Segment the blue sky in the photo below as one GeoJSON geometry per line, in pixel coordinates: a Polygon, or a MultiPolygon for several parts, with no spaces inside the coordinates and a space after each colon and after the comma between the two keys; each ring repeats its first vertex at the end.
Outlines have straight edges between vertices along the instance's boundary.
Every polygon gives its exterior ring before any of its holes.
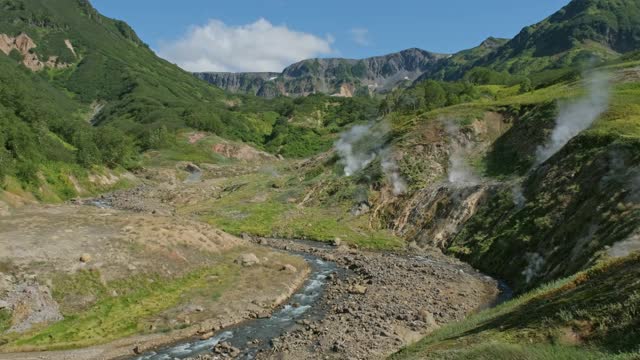
{"type": "Polygon", "coordinates": [[[514,37],[522,27],[538,22],[567,4],[569,0],[390,0],[323,0],[319,1],[281,0],[91,0],[95,7],[105,15],[127,21],[150,46],[166,57],[184,67],[200,68],[215,67],[217,71],[275,70],[288,61],[297,61],[302,56],[335,56],[357,58],[384,54],[412,47],[416,47],[436,52],[449,53],[475,46],[489,36],[514,37]],[[211,47],[224,50],[217,53],[211,47]]]}

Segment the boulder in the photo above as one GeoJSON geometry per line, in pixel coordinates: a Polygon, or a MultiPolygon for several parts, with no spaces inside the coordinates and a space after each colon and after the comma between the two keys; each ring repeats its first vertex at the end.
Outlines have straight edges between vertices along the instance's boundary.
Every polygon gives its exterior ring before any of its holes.
{"type": "Polygon", "coordinates": [[[213,350],[217,354],[229,356],[229,357],[234,358],[240,355],[240,349],[233,347],[230,343],[226,342],[223,342],[216,345],[213,350]]]}
{"type": "Polygon", "coordinates": [[[139,355],[143,353],[142,349],[140,345],[137,345],[132,349],[134,354],[139,355]]]}
{"type": "Polygon", "coordinates": [[[236,264],[239,264],[243,266],[248,267],[256,265],[260,263],[260,261],[256,255],[252,253],[247,253],[249,254],[243,254],[238,257],[235,261],[236,264]]]}
{"type": "Polygon", "coordinates": [[[215,333],[212,331],[210,331],[205,333],[200,336],[200,340],[207,340],[213,337],[215,333]]]}
{"type": "Polygon", "coordinates": [[[367,292],[367,287],[366,287],[362,285],[353,285],[349,290],[350,293],[355,294],[363,295],[364,294],[367,292]]]}
{"type": "Polygon", "coordinates": [[[92,260],[92,256],[90,254],[86,253],[85,253],[81,255],[79,259],[82,263],[87,263],[91,261],[92,260]]]}
{"type": "Polygon", "coordinates": [[[292,273],[296,273],[297,271],[297,270],[293,265],[289,264],[284,264],[280,270],[292,273]]]}
{"type": "Polygon", "coordinates": [[[184,168],[187,172],[191,173],[195,173],[203,171],[198,166],[192,163],[187,163],[184,168]]]}
{"type": "Polygon", "coordinates": [[[425,325],[429,328],[437,327],[438,326],[434,318],[432,313],[424,309],[418,312],[418,319],[425,323],[425,325]]]}

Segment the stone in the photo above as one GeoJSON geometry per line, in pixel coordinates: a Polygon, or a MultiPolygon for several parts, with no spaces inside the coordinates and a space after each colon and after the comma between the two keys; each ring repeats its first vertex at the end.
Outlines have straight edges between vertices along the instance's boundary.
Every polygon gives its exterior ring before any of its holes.
{"type": "Polygon", "coordinates": [[[333,240],[332,244],[334,244],[332,245],[338,247],[342,245],[342,239],[338,237],[337,237],[333,240]]]}
{"type": "Polygon", "coordinates": [[[434,318],[432,313],[424,309],[418,312],[418,319],[425,323],[426,326],[430,328],[438,326],[434,318]]]}
{"type": "Polygon", "coordinates": [[[81,255],[79,259],[82,263],[87,263],[91,261],[92,260],[92,256],[90,254],[86,253],[85,253],[81,255]]]}
{"type": "Polygon", "coordinates": [[[212,331],[210,331],[205,333],[200,336],[200,340],[207,340],[214,336],[215,333],[212,331]]]}
{"type": "Polygon", "coordinates": [[[364,294],[367,292],[367,287],[366,287],[362,285],[353,285],[349,290],[350,293],[355,294],[363,295],[364,294]]]}
{"type": "Polygon", "coordinates": [[[297,270],[293,265],[289,264],[284,264],[280,270],[292,273],[296,273],[297,271],[297,270]]]}
{"type": "Polygon", "coordinates": [[[134,354],[138,355],[142,354],[142,350],[140,345],[136,345],[133,349],[134,354]]]}
{"type": "Polygon", "coordinates": [[[196,165],[192,163],[188,163],[187,165],[186,163],[185,170],[188,172],[192,173],[201,172],[201,168],[196,165]]]}
{"type": "Polygon", "coordinates": [[[241,265],[245,267],[248,267],[256,265],[260,263],[260,261],[256,255],[252,253],[247,253],[249,254],[243,254],[238,257],[234,262],[241,265]]]}

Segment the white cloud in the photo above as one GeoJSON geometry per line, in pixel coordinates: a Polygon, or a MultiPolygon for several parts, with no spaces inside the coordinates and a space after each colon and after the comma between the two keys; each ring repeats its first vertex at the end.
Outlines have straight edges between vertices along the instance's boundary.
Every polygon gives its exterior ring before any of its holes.
{"type": "Polygon", "coordinates": [[[354,28],[350,30],[351,38],[355,43],[361,46],[366,46],[370,45],[369,30],[365,28],[354,28]]]}
{"type": "Polygon", "coordinates": [[[203,26],[194,26],[182,38],[175,41],[160,42],[158,55],[177,64],[184,69],[190,71],[227,71],[231,72],[254,71],[269,71],[280,72],[287,66],[295,62],[325,54],[330,54],[334,52],[332,48],[333,37],[322,38],[311,34],[294,31],[284,25],[276,26],[262,18],[253,23],[241,26],[230,26],[218,20],[210,20],[208,24],[203,26]]]}

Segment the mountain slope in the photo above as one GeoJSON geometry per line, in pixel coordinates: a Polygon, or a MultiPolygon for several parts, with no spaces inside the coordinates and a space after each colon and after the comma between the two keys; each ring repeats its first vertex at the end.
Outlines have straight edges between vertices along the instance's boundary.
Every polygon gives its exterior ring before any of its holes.
{"type": "Polygon", "coordinates": [[[501,47],[494,53],[473,65],[489,66],[498,70],[506,70],[512,73],[529,73],[549,69],[555,69],[567,66],[581,66],[587,64],[594,59],[610,59],[622,53],[630,52],[640,47],[640,2],[636,0],[575,0],[542,22],[524,28],[516,37],[501,47]]]}
{"type": "Polygon", "coordinates": [[[153,132],[163,126],[173,130],[188,125],[205,123],[220,135],[252,142],[261,142],[261,132],[256,120],[229,110],[229,98],[221,91],[193,78],[190,74],[159,58],[140,40],[132,29],[124,22],[107,18],[97,13],[87,0],[63,0],[54,2],[41,0],[11,0],[2,3],[3,10],[0,16],[0,33],[11,39],[25,33],[36,45],[32,52],[43,62],[55,57],[58,67],[47,67],[48,76],[61,90],[73,92],[73,98],[86,106],[94,102],[105,105],[95,118],[95,123],[113,125],[136,136],[142,145],[147,145],[153,132]]]}
{"type": "Polygon", "coordinates": [[[339,59],[314,59],[302,61],[287,68],[279,76],[247,73],[229,74],[204,73],[196,75],[215,85],[231,91],[273,97],[278,95],[301,96],[319,92],[332,95],[349,96],[359,93],[385,93],[401,85],[406,81],[441,80],[460,80],[472,69],[482,67],[515,75],[537,75],[541,79],[537,83],[561,76],[568,71],[583,68],[594,62],[613,59],[640,47],[640,3],[636,0],[575,0],[543,21],[524,28],[513,40],[489,38],[477,47],[459,52],[450,56],[430,53],[420,49],[410,49],[389,55],[359,60],[339,59]]]}
{"type": "Polygon", "coordinates": [[[358,60],[334,58],[330,59],[313,59],[301,61],[286,68],[281,74],[261,73],[198,73],[197,76],[221,88],[235,92],[250,93],[266,97],[274,97],[279,95],[294,96],[304,96],[316,93],[351,97],[356,94],[381,93],[387,92],[404,83],[411,83],[440,60],[448,55],[437,54],[414,48],[391,54],[358,60]]]}

